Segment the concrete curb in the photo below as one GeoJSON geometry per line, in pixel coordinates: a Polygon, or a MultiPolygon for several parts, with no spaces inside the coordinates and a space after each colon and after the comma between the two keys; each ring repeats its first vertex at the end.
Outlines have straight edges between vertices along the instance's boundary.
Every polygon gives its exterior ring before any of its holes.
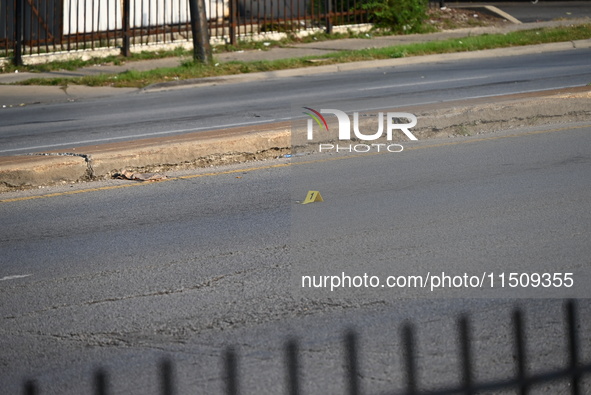
{"type": "Polygon", "coordinates": [[[16,188],[31,187],[54,184],[66,181],[79,181],[87,178],[87,165],[83,157],[71,156],[61,156],[55,155],[47,156],[25,156],[3,157],[0,160],[0,191],[16,188]]]}
{"type": "Polygon", "coordinates": [[[77,148],[75,152],[62,152],[54,151],[31,155],[0,157],[0,191],[13,189],[108,178],[115,173],[128,169],[166,170],[177,167],[203,167],[211,164],[228,163],[266,158],[270,156],[276,157],[286,153],[290,144],[290,136],[289,123],[264,126],[259,130],[255,131],[239,128],[208,132],[198,132],[177,136],[137,140],[125,146],[115,143],[77,148]]]}
{"type": "Polygon", "coordinates": [[[227,135],[202,137],[200,133],[193,133],[177,138],[152,140],[136,141],[132,147],[121,149],[120,143],[109,147],[100,146],[94,149],[90,148],[84,152],[89,152],[94,177],[103,178],[126,169],[166,170],[170,168],[204,166],[226,162],[239,162],[267,157],[266,152],[271,150],[274,157],[279,156],[281,151],[290,146],[290,135],[289,124],[275,126],[274,130],[261,132],[240,130],[235,130],[227,135]]]}
{"type": "MultiPolygon", "coordinates": [[[[104,179],[124,170],[162,171],[172,169],[200,167],[278,157],[291,151],[291,122],[283,122],[259,126],[235,128],[205,132],[196,132],[182,135],[139,140],[123,145],[116,143],[77,148],[75,152],[48,152],[38,155],[28,155],[9,157],[0,157],[0,190],[7,190],[95,179],[104,179]]],[[[591,116],[591,85],[574,88],[476,99],[395,109],[399,111],[413,112],[419,119],[419,126],[412,131],[420,139],[424,139],[477,134],[503,130],[513,127],[530,126],[558,122],[588,121],[591,116]]]]}

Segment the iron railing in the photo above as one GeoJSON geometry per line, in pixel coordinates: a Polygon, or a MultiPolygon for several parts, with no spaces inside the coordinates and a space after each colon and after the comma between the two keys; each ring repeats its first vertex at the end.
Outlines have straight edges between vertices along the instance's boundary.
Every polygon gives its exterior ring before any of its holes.
{"type": "MultiPolygon", "coordinates": [[[[23,55],[36,55],[55,52],[67,52],[102,48],[121,49],[123,54],[130,54],[126,45],[172,44],[191,41],[191,28],[189,0],[0,0],[0,58],[12,58],[16,64],[21,64],[23,55]]],[[[360,7],[365,0],[205,0],[209,36],[223,42],[235,44],[239,38],[263,33],[278,32],[293,32],[314,28],[323,29],[330,33],[333,26],[367,23],[367,13],[360,7]]],[[[442,0],[430,0],[432,4],[438,5],[442,0]]]]}
{"type": "MultiPolygon", "coordinates": [[[[429,389],[422,389],[418,380],[415,347],[414,330],[411,324],[404,325],[402,329],[404,389],[399,395],[440,395],[490,393],[495,391],[512,390],[521,395],[531,394],[536,386],[560,380],[568,380],[571,395],[583,395],[582,379],[591,372],[591,362],[583,363],[580,359],[580,342],[578,337],[575,301],[568,301],[565,306],[565,315],[566,329],[565,344],[568,356],[568,362],[563,368],[545,372],[527,372],[526,335],[523,324],[522,314],[518,309],[513,312],[513,347],[515,358],[515,374],[512,378],[483,382],[475,382],[473,372],[474,367],[469,322],[467,317],[460,318],[458,324],[461,382],[454,387],[429,389]]],[[[348,395],[361,395],[359,355],[357,335],[350,330],[345,337],[345,372],[346,390],[348,395]]],[[[288,395],[299,395],[302,389],[298,345],[294,339],[288,341],[285,348],[286,386],[288,395]]],[[[239,393],[240,387],[238,357],[233,348],[228,348],[224,354],[224,394],[235,395],[239,393]]],[[[172,363],[168,358],[160,362],[160,394],[165,395],[172,395],[176,394],[172,363]]],[[[94,394],[99,395],[109,395],[108,377],[105,370],[99,369],[94,376],[94,394]]],[[[39,393],[35,381],[27,381],[24,385],[24,394],[35,395],[39,393]]],[[[195,393],[199,393],[199,389],[195,389],[195,393]]]]}

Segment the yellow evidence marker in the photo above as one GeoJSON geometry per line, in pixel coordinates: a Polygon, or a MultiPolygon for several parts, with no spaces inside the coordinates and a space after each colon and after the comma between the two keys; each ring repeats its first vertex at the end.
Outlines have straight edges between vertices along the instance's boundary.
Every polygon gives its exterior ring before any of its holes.
{"type": "Polygon", "coordinates": [[[323,199],[319,191],[309,191],[305,199],[301,204],[306,204],[316,202],[323,202],[323,199]]]}

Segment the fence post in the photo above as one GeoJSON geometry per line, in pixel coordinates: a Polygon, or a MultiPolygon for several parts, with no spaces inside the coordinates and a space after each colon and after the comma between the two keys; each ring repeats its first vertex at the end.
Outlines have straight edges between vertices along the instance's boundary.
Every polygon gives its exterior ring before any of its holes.
{"type": "Polygon", "coordinates": [[[226,395],[238,395],[238,382],[237,359],[236,354],[233,348],[227,348],[225,355],[225,360],[226,382],[226,395]]]}
{"type": "Polygon", "coordinates": [[[581,394],[580,387],[580,373],[577,371],[579,362],[578,351],[579,346],[576,325],[576,314],[574,302],[573,300],[569,300],[566,305],[567,330],[568,332],[568,342],[569,360],[570,364],[569,368],[571,371],[571,395],[577,395],[581,394]]]}
{"type": "Polygon", "coordinates": [[[212,61],[212,55],[209,37],[205,4],[204,0],[189,0],[190,11],[191,15],[191,23],[193,39],[193,59],[204,64],[210,64],[212,61]]]}
{"type": "Polygon", "coordinates": [[[23,7],[23,0],[15,0],[14,21],[14,42],[15,44],[13,54],[13,62],[15,66],[23,66],[22,57],[23,31],[23,22],[24,18],[23,7]]]}
{"type": "Polygon", "coordinates": [[[403,328],[403,337],[404,351],[406,372],[407,384],[407,395],[413,395],[417,393],[416,374],[416,365],[414,355],[414,346],[413,329],[411,324],[407,323],[403,328]]]}
{"type": "Polygon", "coordinates": [[[161,361],[160,365],[161,375],[161,391],[162,395],[174,395],[173,376],[172,367],[172,363],[167,357],[161,361]]]}
{"type": "Polygon", "coordinates": [[[473,388],[471,343],[469,325],[467,317],[461,317],[459,321],[459,328],[461,355],[463,378],[463,386],[465,394],[474,394],[473,388]]]}
{"type": "Polygon", "coordinates": [[[517,372],[519,383],[519,395],[527,395],[529,389],[526,374],[526,359],[525,338],[523,328],[523,322],[522,315],[520,310],[515,310],[513,314],[516,356],[517,368],[517,372]]]}
{"type": "Polygon", "coordinates": [[[348,331],[345,338],[346,352],[346,358],[348,390],[349,395],[360,395],[360,385],[358,376],[359,370],[357,348],[357,338],[356,334],[352,331],[348,331]]]}
{"type": "Polygon", "coordinates": [[[298,348],[297,344],[295,340],[290,340],[287,344],[286,350],[287,368],[287,373],[288,395],[299,395],[299,375],[298,352],[298,348]]]}
{"type": "Polygon", "coordinates": [[[325,4],[326,28],[326,32],[327,34],[331,34],[333,30],[332,17],[332,0],[325,0],[325,4]]]}
{"type": "Polygon", "coordinates": [[[123,13],[122,18],[123,16],[122,27],[123,32],[122,43],[122,54],[124,57],[128,57],[131,55],[130,46],[130,0],[123,0],[123,13]]]}
{"type": "Polygon", "coordinates": [[[95,394],[98,395],[106,395],[108,394],[107,385],[107,378],[106,373],[104,370],[100,369],[96,371],[95,376],[95,394]]]}
{"type": "Polygon", "coordinates": [[[24,388],[24,392],[22,392],[26,395],[35,395],[39,392],[37,392],[37,387],[34,381],[32,380],[28,380],[30,381],[25,382],[24,388]]]}

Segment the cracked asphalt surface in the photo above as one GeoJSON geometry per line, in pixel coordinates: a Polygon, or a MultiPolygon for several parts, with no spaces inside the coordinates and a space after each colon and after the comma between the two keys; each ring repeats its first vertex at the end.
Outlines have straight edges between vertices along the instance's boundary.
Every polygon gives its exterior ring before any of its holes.
{"type": "MultiPolygon", "coordinates": [[[[338,253],[359,244],[364,262],[355,257],[358,269],[387,271],[406,268],[418,274],[437,264],[441,268],[517,271],[547,270],[575,272],[578,296],[587,298],[590,221],[589,214],[589,125],[584,124],[547,128],[417,143],[399,156],[381,156],[316,163],[315,170],[288,164],[286,159],[261,163],[255,171],[246,166],[183,173],[165,182],[142,184],[113,180],[86,186],[51,188],[43,198],[0,203],[1,234],[3,279],[0,283],[1,387],[5,393],[19,393],[23,379],[34,377],[45,395],[90,393],[94,368],[102,365],[109,373],[111,389],[116,394],[158,394],[158,362],[167,355],[173,359],[178,393],[223,393],[222,355],[227,346],[234,345],[239,353],[240,378],[244,393],[281,393],[284,389],[284,344],[289,335],[300,339],[304,393],[342,393],[344,389],[342,335],[350,327],[360,332],[361,384],[368,394],[403,388],[399,333],[402,324],[410,320],[417,329],[420,384],[425,387],[454,384],[459,378],[455,319],[463,312],[470,312],[474,339],[476,378],[484,380],[506,377],[514,370],[511,311],[517,305],[524,309],[528,331],[529,366],[532,372],[558,368],[566,360],[562,300],[545,298],[551,293],[524,292],[525,299],[511,299],[504,290],[489,298],[476,298],[470,293],[448,297],[424,295],[415,300],[410,294],[342,292],[331,294],[317,290],[299,290],[295,278],[316,264],[329,274],[351,269],[338,253]],[[325,202],[307,206],[297,205],[309,184],[322,191],[325,202]],[[368,220],[360,226],[334,214],[355,212],[368,220]],[[394,171],[366,177],[386,165],[394,171]],[[327,259],[326,251],[335,251],[335,259],[327,259]],[[368,254],[367,245],[381,247],[368,254]],[[314,231],[302,232],[307,222],[314,231]],[[385,213],[382,204],[394,208],[385,213]],[[363,210],[357,202],[368,202],[363,210]]],[[[591,303],[578,300],[582,360],[590,360],[591,303]]],[[[560,382],[539,387],[539,393],[562,393],[569,384],[560,382]]]]}

